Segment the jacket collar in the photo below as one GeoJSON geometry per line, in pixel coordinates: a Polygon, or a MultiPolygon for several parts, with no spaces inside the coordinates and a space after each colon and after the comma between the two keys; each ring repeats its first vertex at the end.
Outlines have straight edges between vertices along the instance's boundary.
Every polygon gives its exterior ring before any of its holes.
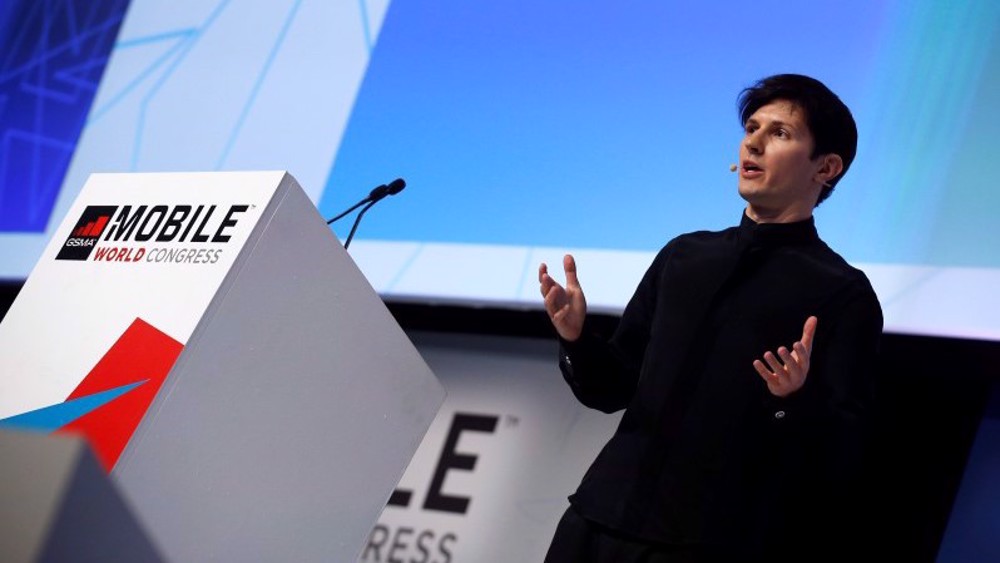
{"type": "Polygon", "coordinates": [[[815,226],[815,222],[812,216],[804,220],[790,223],[756,223],[744,213],[738,228],[738,235],[741,240],[749,244],[763,246],[780,246],[813,242],[818,241],[819,237],[815,226]]]}

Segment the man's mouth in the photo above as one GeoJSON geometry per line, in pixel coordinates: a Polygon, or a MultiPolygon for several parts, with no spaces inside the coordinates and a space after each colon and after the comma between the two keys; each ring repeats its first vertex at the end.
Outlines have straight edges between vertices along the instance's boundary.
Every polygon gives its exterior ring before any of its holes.
{"type": "Polygon", "coordinates": [[[741,166],[741,175],[745,178],[755,178],[759,176],[763,173],[763,169],[761,167],[750,161],[744,161],[741,166]]]}

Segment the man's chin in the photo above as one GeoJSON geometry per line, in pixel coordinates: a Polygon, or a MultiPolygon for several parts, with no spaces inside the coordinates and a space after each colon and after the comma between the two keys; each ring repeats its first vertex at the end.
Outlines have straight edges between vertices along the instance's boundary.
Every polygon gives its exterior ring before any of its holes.
{"type": "Polygon", "coordinates": [[[741,182],[738,186],[738,192],[741,198],[752,205],[754,202],[764,203],[765,195],[761,193],[763,189],[761,186],[746,185],[741,182]]]}

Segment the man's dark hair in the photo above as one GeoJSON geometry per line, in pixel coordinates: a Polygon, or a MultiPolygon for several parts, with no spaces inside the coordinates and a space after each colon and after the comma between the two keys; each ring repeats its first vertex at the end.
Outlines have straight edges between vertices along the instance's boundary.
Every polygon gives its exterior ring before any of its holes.
{"type": "Polygon", "coordinates": [[[818,80],[807,76],[795,74],[781,74],[764,78],[742,91],[738,99],[739,114],[742,126],[761,107],[777,100],[789,101],[804,112],[805,121],[814,139],[814,147],[810,158],[814,159],[822,155],[833,153],[839,155],[843,162],[843,170],[824,187],[820,194],[816,205],[824,201],[849,168],[856,154],[857,144],[857,127],[851,112],[838,96],[818,80]]]}

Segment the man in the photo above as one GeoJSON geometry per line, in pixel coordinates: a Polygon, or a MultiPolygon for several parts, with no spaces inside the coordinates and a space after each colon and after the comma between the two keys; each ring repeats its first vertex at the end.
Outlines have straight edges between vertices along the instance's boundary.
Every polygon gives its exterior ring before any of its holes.
{"type": "Polygon", "coordinates": [[[586,303],[572,255],[564,257],[565,287],[552,280],[542,263],[538,275],[547,312],[561,340],[560,367],[575,396],[585,405],[608,412],[626,409],[618,429],[587,472],[555,534],[546,561],[775,561],[862,560],[857,548],[859,513],[855,505],[883,315],[869,281],[817,237],[812,210],[829,195],[856,155],[857,130],[849,109],[821,82],[798,74],[767,77],[741,93],[738,106],[745,134],[740,145],[739,192],[747,204],[740,225],[720,232],[694,232],[675,238],[660,251],[640,283],[610,341],[592,333],[586,321],[586,303]]]}

